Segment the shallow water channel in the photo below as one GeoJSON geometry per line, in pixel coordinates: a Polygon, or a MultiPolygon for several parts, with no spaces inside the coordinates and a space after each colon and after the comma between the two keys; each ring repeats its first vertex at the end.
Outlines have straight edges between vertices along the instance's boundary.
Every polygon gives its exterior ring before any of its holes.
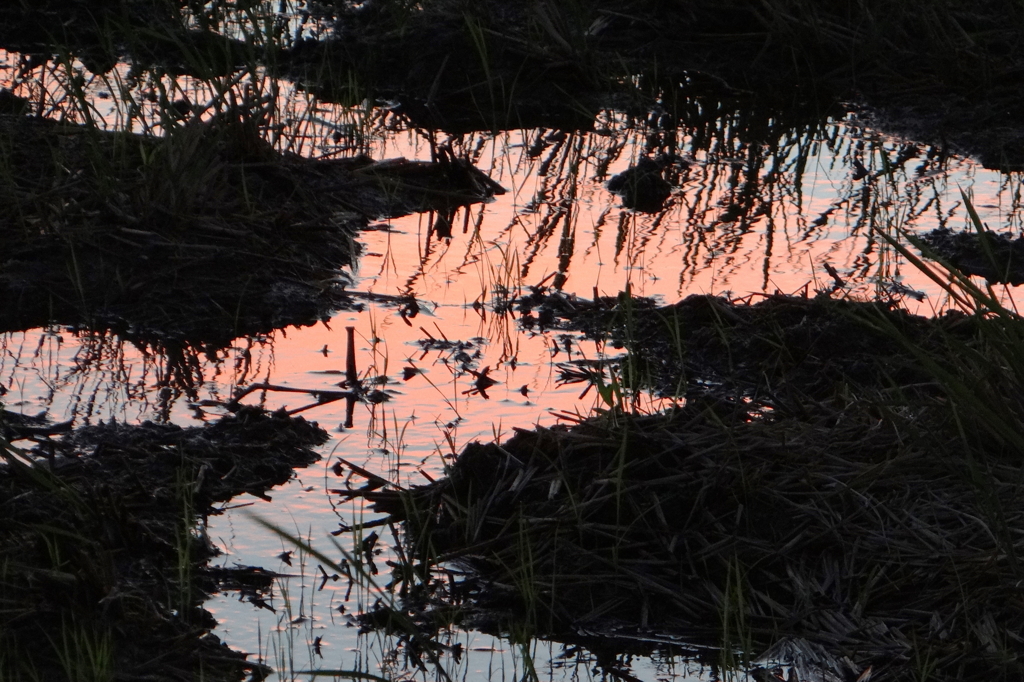
{"type": "MultiPolygon", "coordinates": [[[[915,232],[968,226],[961,191],[968,194],[991,229],[1019,232],[1021,216],[1019,179],[983,169],[972,161],[879,133],[853,112],[795,128],[766,121],[766,133],[752,139],[741,112],[715,110],[711,103],[694,100],[695,119],[666,122],[658,112],[601,111],[590,130],[531,129],[453,137],[419,130],[386,106],[357,110],[326,107],[302,114],[310,125],[304,153],[430,159],[431,143],[447,142],[508,191],[488,203],[459,208],[453,215],[417,214],[377,222],[357,237],[362,249],[348,286],[358,306],[313,327],[281,329],[191,358],[169,358],[128,345],[115,336],[58,328],[34,329],[0,336],[0,381],[8,408],[80,425],[105,420],[168,420],[185,425],[216,417],[234,390],[258,382],[311,390],[335,388],[345,373],[346,328],[354,327],[358,372],[378,383],[380,403],[357,405],[348,427],[344,401],[314,406],[302,413],[332,433],[320,461],[271,494],[272,499],[236,498],[205,529],[224,563],[261,566],[284,574],[268,610],[228,593],[212,597],[207,606],[220,622],[216,633],[232,646],[259,656],[287,680],[305,670],[358,671],[391,679],[418,674],[384,634],[359,635],[349,618],[383,595],[368,586],[323,579],[318,560],[292,547],[253,521],[254,514],[302,537],[337,560],[361,538],[355,532],[330,533],[372,520],[357,502],[340,502],[341,480],[332,469],[339,457],[405,485],[441,477],[447,461],[471,440],[504,439],[517,429],[590,413],[601,401],[585,384],[560,382],[560,363],[617,356],[619,350],[576,334],[522,328],[513,301],[535,285],[584,298],[627,291],[671,303],[698,292],[736,298],[831,288],[826,262],[845,281],[839,295],[896,297],[923,314],[946,305],[938,288],[902,262],[875,234],[896,225],[915,232]],[[683,160],[670,179],[674,187],[663,210],[650,214],[626,209],[604,183],[646,154],[671,150],[683,160]],[[484,391],[474,390],[475,371],[498,381],[484,391]],[[338,130],[358,131],[358,144],[339,141],[338,130]],[[858,163],[870,174],[855,180],[858,163]],[[403,306],[413,295],[418,312],[403,306]]],[[[462,643],[464,654],[445,658],[451,678],[480,680],[524,678],[574,679],[601,675],[588,652],[538,641],[523,647],[474,631],[452,631],[450,645],[462,643]]],[[[667,658],[621,660],[621,669],[641,680],[700,679],[709,673],[701,664],[667,658]]],[[[250,402],[293,409],[314,401],[307,395],[268,391],[248,396],[250,402]]],[[[392,537],[384,526],[379,541],[382,584],[392,537]]],[[[642,397],[639,408],[654,411],[672,396],[642,397]]]]}

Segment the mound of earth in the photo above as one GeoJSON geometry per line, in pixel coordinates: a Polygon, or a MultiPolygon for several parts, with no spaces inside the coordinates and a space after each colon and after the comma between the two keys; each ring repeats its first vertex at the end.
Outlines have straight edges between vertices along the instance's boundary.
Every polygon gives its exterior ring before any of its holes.
{"type": "Polygon", "coordinates": [[[522,430],[505,443],[470,444],[441,480],[405,491],[382,489],[376,481],[350,491],[406,525],[407,554],[427,566],[455,564],[465,570],[461,580],[402,587],[415,625],[424,637],[457,612],[470,625],[501,633],[527,632],[606,648],[609,642],[656,649],[675,641],[677,650],[710,646],[754,659],[763,652],[796,651],[802,667],[827,680],[854,680],[869,669],[890,679],[912,679],[927,655],[930,680],[1013,679],[1024,674],[1024,643],[1015,635],[1024,625],[1014,594],[1022,574],[1016,558],[1024,547],[1012,529],[1024,522],[1024,501],[1019,494],[1020,428],[1024,413],[1014,373],[997,340],[1019,329],[1019,320],[952,313],[930,320],[877,304],[777,296],[749,305],[696,295],[668,308],[623,298],[574,303],[574,323],[614,328],[631,352],[603,386],[619,378],[604,414],[570,425],[522,430]],[[662,414],[627,413],[629,371],[640,381],[677,385],[686,401],[662,414]]]}
{"type": "MultiPolygon", "coordinates": [[[[224,588],[238,589],[256,604],[269,592],[272,575],[257,569],[209,570],[206,562],[216,551],[202,533],[206,516],[217,511],[215,505],[245,492],[265,497],[267,490],[288,480],[294,468],[306,466],[320,457],[311,448],[327,439],[326,433],[314,423],[249,407],[206,426],[188,428],[147,422],[136,426],[112,423],[83,427],[52,440],[31,433],[40,443],[31,451],[19,451],[0,439],[0,547],[0,560],[5,568],[0,584],[0,605],[5,615],[0,631],[3,671],[18,679],[167,679],[239,680],[248,675],[262,677],[270,670],[239,652],[230,650],[210,631],[217,623],[201,606],[209,593],[224,588]]],[[[0,427],[10,434],[7,415],[0,409],[0,427]]]]}

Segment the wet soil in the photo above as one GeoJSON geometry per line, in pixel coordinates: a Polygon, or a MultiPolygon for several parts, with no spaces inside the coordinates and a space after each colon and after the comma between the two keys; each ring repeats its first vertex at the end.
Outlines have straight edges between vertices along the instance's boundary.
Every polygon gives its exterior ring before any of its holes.
{"type": "Polygon", "coordinates": [[[599,106],[644,107],[656,98],[673,117],[677,99],[698,91],[711,100],[734,100],[750,106],[827,111],[837,100],[869,104],[882,128],[975,155],[989,168],[1019,168],[1024,162],[1024,132],[1019,91],[1024,53],[1016,37],[1024,19],[1014,3],[998,0],[981,3],[810,3],[774,2],[755,5],[743,2],[672,3],[659,0],[581,3],[462,2],[440,0],[422,4],[423,10],[401,9],[402,3],[372,2],[353,10],[344,2],[322,2],[323,14],[334,20],[332,34],[322,41],[305,40],[284,51],[281,61],[287,73],[327,98],[338,97],[346,83],[322,79],[325,63],[355,79],[362,89],[396,98],[416,122],[450,131],[540,125],[557,128],[587,127],[599,106]]]}
{"type": "Polygon", "coordinates": [[[933,253],[964,273],[981,277],[991,284],[1003,283],[1015,286],[1024,283],[1024,238],[1012,239],[1005,235],[989,231],[981,232],[956,232],[943,227],[922,235],[921,241],[927,253],[933,253]]]}
{"type": "Polygon", "coordinates": [[[276,152],[259,137],[257,120],[236,112],[176,129],[164,139],[107,132],[27,117],[0,116],[0,163],[7,175],[0,192],[8,209],[0,219],[0,298],[0,330],[17,330],[53,324],[112,329],[135,340],[222,345],[239,336],[266,332],[283,326],[312,324],[351,303],[345,294],[342,270],[356,254],[355,233],[371,219],[429,209],[448,211],[504,190],[463,160],[441,153],[435,163],[416,163],[398,159],[378,163],[364,156],[343,160],[313,160],[276,152]]]}
{"type": "MultiPolygon", "coordinates": [[[[964,412],[950,416],[951,394],[931,366],[956,355],[991,359],[980,320],[950,314],[931,322],[900,313],[893,304],[773,297],[752,306],[701,296],[667,307],[625,297],[584,302],[538,290],[518,307],[525,325],[579,327],[629,351],[615,366],[565,364],[562,380],[600,391],[607,413],[572,427],[523,431],[505,445],[471,445],[445,479],[403,497],[378,487],[358,493],[408,523],[415,561],[458,560],[471,571],[465,581],[408,591],[425,633],[452,617],[452,599],[478,627],[608,642],[665,632],[750,650],[790,637],[827,648],[838,677],[855,677],[870,664],[903,678],[923,651],[944,679],[1020,677],[1019,630],[1015,528],[1022,523],[1012,438],[964,412]],[[689,400],[683,408],[658,416],[629,415],[630,396],[643,386],[689,400]],[[969,458],[936,456],[970,436],[969,458]],[[749,642],[721,641],[738,630],[749,642]]],[[[763,113],[751,119],[816,118],[842,100],[865,102],[883,127],[979,156],[991,168],[1023,168],[1021,10],[1007,0],[972,3],[875,3],[458,2],[317,3],[303,16],[328,28],[321,37],[294,36],[276,21],[270,48],[222,36],[217,3],[129,0],[113,3],[48,0],[0,6],[0,46],[24,53],[17,81],[54,56],[76,55],[97,74],[130,56],[136,71],[213,76],[262,65],[330,101],[392,96],[413,123],[454,133],[516,127],[587,128],[607,105],[651,114],[657,129],[742,106],[763,113]],[[181,11],[191,4],[196,22],[186,30],[181,11]]],[[[0,330],[56,324],[102,328],[187,353],[288,324],[309,324],[348,304],[339,270],[354,257],[353,235],[369,218],[429,208],[444,212],[501,191],[473,168],[440,148],[431,164],[357,159],[314,161],[276,152],[261,138],[267,124],[257,109],[226,109],[201,124],[191,107],[165,102],[169,133],[160,140],[31,118],[34,103],[0,95],[0,196],[8,210],[0,217],[0,330]]],[[[198,600],[220,577],[204,573],[205,544],[191,533],[192,519],[244,490],[259,495],[311,458],[323,432],[299,420],[244,410],[202,430],[150,424],[87,427],[50,442],[54,426],[8,417],[7,434],[42,439],[31,468],[10,457],[0,479],[4,566],[4,651],[31,651],[18,663],[44,677],[66,674],[67,661],[104,649],[125,678],[189,679],[260,671],[211,637],[198,600]]],[[[1000,363],[989,363],[959,383],[1015,429],[1022,411],[1000,363]]],[[[258,572],[247,575],[255,604],[267,582],[258,572]]],[[[408,639],[431,650],[417,630],[408,639]]],[[[653,179],[654,205],[665,190],[653,179]]]]}
{"type": "Polygon", "coordinates": [[[456,585],[444,580],[408,591],[407,605],[422,612],[417,626],[426,631],[458,609],[466,624],[501,633],[531,632],[564,641],[656,648],[675,642],[743,650],[749,658],[783,645],[824,679],[854,680],[868,668],[894,679],[913,679],[921,654],[933,660],[932,680],[1011,678],[1021,675],[1021,643],[1000,636],[1024,626],[1013,600],[1019,543],[1006,534],[1024,519],[1016,482],[1021,444],[985,427],[981,412],[968,417],[973,402],[1002,404],[1007,424],[1019,424],[1023,406],[1013,398],[985,326],[993,321],[953,313],[934,319],[919,318],[884,304],[778,296],[749,304],[696,295],[668,308],[629,299],[554,301],[535,294],[528,308],[551,306],[573,325],[608,334],[629,350],[615,375],[592,365],[566,366],[566,378],[605,392],[605,414],[571,425],[520,431],[504,444],[470,444],[442,480],[404,493],[370,488],[357,492],[406,525],[413,564],[454,564],[467,571],[456,585]],[[655,415],[630,413],[629,387],[653,384],[688,398],[679,408],[655,415]],[[976,354],[987,361],[969,370],[961,359],[976,354]]]}
{"type": "Polygon", "coordinates": [[[120,680],[236,680],[248,675],[261,678],[267,668],[222,644],[210,631],[217,623],[200,606],[210,592],[235,588],[252,602],[263,605],[273,576],[259,569],[207,569],[206,562],[216,551],[202,533],[202,521],[222,503],[244,492],[265,497],[267,490],[288,480],[296,467],[304,467],[320,458],[311,448],[325,441],[328,435],[313,422],[245,407],[207,426],[184,428],[168,424],[101,424],[80,428],[59,438],[42,437],[45,426],[37,424],[26,434],[25,423],[0,410],[0,425],[6,438],[34,436],[37,446],[19,454],[0,440],[6,465],[0,469],[0,533],[4,570],[0,582],[0,601],[5,615],[0,634],[3,671],[14,679],[78,679],[74,676],[109,674],[120,680]]]}
{"type": "Polygon", "coordinates": [[[270,20],[270,35],[243,39],[226,38],[225,7],[177,0],[120,0],[116,3],[48,0],[30,5],[7,4],[0,12],[0,45],[45,60],[58,48],[82,57],[92,72],[106,73],[119,58],[129,58],[138,70],[211,76],[263,65],[331,101],[358,102],[368,95],[398,99],[409,116],[421,126],[454,132],[539,126],[568,129],[590,126],[598,107],[646,107],[658,99],[674,117],[675,99],[697,91],[711,98],[824,112],[840,101],[867,103],[880,125],[922,141],[977,155],[988,168],[1024,167],[1024,131],[1020,90],[1024,50],[1018,39],[1024,20],[1019,7],[1009,0],[988,0],[974,3],[879,0],[870,3],[724,2],[682,3],[654,0],[578,3],[441,0],[415,4],[386,0],[358,3],[324,0],[299,8],[299,23],[310,32],[292,32],[283,16],[270,20]]]}
{"type": "Polygon", "coordinates": [[[826,400],[852,386],[875,387],[889,385],[927,387],[932,378],[908,348],[908,344],[928,352],[945,352],[954,343],[966,343],[977,330],[976,321],[955,311],[934,319],[907,314],[896,301],[869,303],[831,298],[828,291],[820,292],[817,299],[783,295],[750,297],[743,302],[695,294],[674,305],[658,306],[653,300],[622,295],[594,300],[577,299],[537,287],[517,303],[521,322],[527,328],[576,329],[626,352],[602,370],[585,361],[561,364],[563,382],[584,384],[612,368],[630,388],[652,388],[662,395],[685,397],[710,396],[730,400],[745,398],[782,408],[790,396],[826,400]]]}

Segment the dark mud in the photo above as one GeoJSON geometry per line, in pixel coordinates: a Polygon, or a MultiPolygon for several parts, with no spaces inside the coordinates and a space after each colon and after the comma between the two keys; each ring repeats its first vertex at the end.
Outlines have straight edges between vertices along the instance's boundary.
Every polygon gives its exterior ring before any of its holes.
{"type": "Polygon", "coordinates": [[[443,480],[405,493],[368,488],[357,492],[406,525],[413,564],[452,562],[468,571],[457,585],[443,580],[409,592],[407,604],[422,611],[420,628],[460,610],[465,624],[503,633],[529,632],[567,641],[657,647],[680,642],[745,652],[732,663],[750,669],[758,654],[781,647],[797,652],[795,663],[829,679],[854,680],[869,667],[887,679],[916,679],[924,655],[932,680],[1013,679],[1024,673],[1021,642],[1010,635],[1024,626],[1014,602],[1021,546],[1010,530],[1024,520],[1018,487],[1020,444],[1013,436],[985,427],[981,403],[1003,404],[1006,424],[1018,424],[1024,411],[984,326],[999,323],[954,313],[934,319],[918,318],[886,305],[836,301],[823,294],[815,299],[776,296],[750,305],[697,296],[663,309],[624,297],[593,302],[572,301],[574,325],[618,328],[617,339],[631,351],[614,376],[592,366],[571,368],[606,390],[607,412],[572,426],[520,430],[505,444],[468,445],[443,480]],[[631,371],[636,382],[676,387],[672,394],[689,396],[683,407],[647,417],[628,412],[631,371]],[[987,372],[958,358],[985,357],[987,372]]]}
{"type": "Polygon", "coordinates": [[[202,533],[203,521],[220,504],[244,492],[260,496],[289,479],[295,467],[304,467],[320,458],[311,448],[327,439],[327,434],[314,423],[252,408],[245,408],[208,426],[187,428],[147,422],[136,426],[110,423],[80,428],[58,439],[40,437],[41,425],[31,435],[0,409],[0,424],[7,437],[32,435],[39,444],[19,454],[0,440],[6,465],[0,471],[0,532],[4,570],[0,580],[0,604],[5,615],[0,632],[0,670],[12,679],[92,679],[147,680],[238,680],[249,674],[260,678],[267,668],[226,647],[210,632],[216,621],[200,607],[209,592],[234,588],[255,603],[263,604],[273,576],[257,569],[209,570],[205,564],[215,551],[202,533]]]}
{"type": "Polygon", "coordinates": [[[1006,235],[989,231],[979,232],[955,232],[946,228],[940,228],[923,235],[920,240],[926,248],[926,253],[933,253],[966,274],[980,276],[990,283],[1015,285],[1024,284],[1024,238],[1011,239],[1006,235]]]}
{"type": "Polygon", "coordinates": [[[791,296],[751,296],[746,305],[718,297],[693,295],[674,305],[658,306],[652,300],[621,295],[588,301],[538,289],[518,302],[521,320],[525,327],[576,329],[627,352],[617,361],[595,371],[589,362],[562,363],[562,381],[586,384],[611,369],[629,389],[650,388],[662,395],[688,397],[712,396],[727,399],[747,398],[761,404],[784,405],[789,396],[826,400],[847,388],[892,385],[926,388],[932,379],[907,345],[932,353],[948,352],[950,344],[965,343],[977,332],[976,320],[955,312],[933,319],[911,315],[900,309],[897,301],[868,303],[832,299],[821,293],[822,300],[791,296]]]}
{"type": "Polygon", "coordinates": [[[364,156],[345,160],[312,160],[276,152],[259,136],[257,120],[236,112],[176,129],[163,139],[105,132],[25,117],[0,116],[0,163],[6,176],[0,191],[7,209],[0,219],[0,299],[0,329],[17,330],[52,324],[113,329],[130,338],[221,345],[245,334],[263,333],[288,325],[311,324],[352,303],[345,295],[343,270],[357,253],[354,234],[372,218],[429,209],[446,210],[489,197],[502,189],[464,161],[441,153],[436,163],[411,163],[400,159],[379,163],[364,156]]]}
{"type": "Polygon", "coordinates": [[[288,74],[328,98],[337,98],[354,81],[365,90],[397,98],[421,125],[457,132],[469,129],[543,126],[569,129],[587,125],[598,107],[644,105],[658,95],[671,115],[683,120],[685,112],[675,110],[675,100],[698,91],[711,100],[743,101],[744,105],[826,111],[837,101],[861,102],[873,107],[882,126],[912,137],[976,155],[990,168],[1019,168],[1024,162],[1024,128],[1019,90],[1024,52],[1017,38],[1024,21],[1019,7],[1008,1],[934,3],[881,1],[870,3],[729,2],[675,3],[658,1],[571,3],[465,2],[438,0],[414,9],[395,2],[371,2],[356,10],[341,2],[321,3],[334,26],[325,41],[304,40],[283,53],[281,62],[288,74]],[[336,73],[350,74],[347,81],[324,81],[327,64],[336,73]]]}
{"type": "Polygon", "coordinates": [[[1010,0],[932,3],[925,0],[819,3],[778,0],[755,5],[742,1],[683,3],[654,0],[580,3],[437,0],[416,4],[393,0],[353,3],[341,0],[316,2],[287,14],[269,16],[258,32],[232,39],[226,6],[167,0],[121,0],[115,3],[50,0],[29,5],[7,4],[0,12],[0,45],[32,56],[33,65],[55,54],[77,54],[94,73],[108,72],[119,59],[129,58],[137,72],[182,73],[211,77],[262,65],[329,100],[352,103],[369,96],[395,99],[418,125],[453,132],[517,127],[586,128],[600,107],[644,109],[658,99],[672,117],[685,118],[675,101],[698,92],[708,99],[775,108],[827,111],[840,101],[867,104],[881,127],[955,151],[976,154],[987,167],[1007,169],[1024,167],[1024,103],[1019,95],[1024,52],[1018,37],[1024,26],[1024,13],[1010,0]],[[293,32],[287,20],[296,16],[304,30],[293,32]]]}
{"type": "Polygon", "coordinates": [[[36,66],[56,55],[78,57],[91,73],[106,74],[121,60],[129,56],[139,68],[154,67],[169,73],[190,73],[203,77],[224,75],[253,62],[253,56],[264,53],[245,40],[229,39],[215,32],[221,26],[217,18],[222,12],[218,2],[205,13],[201,4],[190,0],[119,0],[115,2],[80,2],[64,0],[45,0],[29,4],[17,2],[4,3],[0,8],[0,46],[28,55],[22,66],[36,66]],[[184,27],[191,8],[196,10],[197,26],[190,30],[184,27]]]}

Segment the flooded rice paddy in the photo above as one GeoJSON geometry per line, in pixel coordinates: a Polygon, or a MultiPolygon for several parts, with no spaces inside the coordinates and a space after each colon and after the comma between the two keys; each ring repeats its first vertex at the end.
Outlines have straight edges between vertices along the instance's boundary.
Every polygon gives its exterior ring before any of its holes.
{"type": "MultiPolygon", "coordinates": [[[[320,461],[265,498],[236,497],[204,529],[221,554],[215,563],[264,567],[282,574],[271,600],[260,607],[228,591],[208,601],[220,638],[273,666],[281,679],[304,678],[298,671],[323,670],[325,676],[405,678],[420,674],[390,637],[377,633],[362,635],[350,616],[364,611],[384,593],[323,570],[320,560],[286,543],[255,521],[255,515],[307,539],[316,549],[341,560],[333,541],[349,552],[366,537],[350,528],[375,520],[359,501],[344,500],[338,458],[405,485],[441,478],[450,460],[471,440],[504,440],[518,429],[584,417],[603,406],[597,392],[563,380],[561,363],[614,357],[623,352],[602,341],[535,323],[525,327],[515,301],[533,287],[583,299],[629,292],[668,304],[702,292],[751,301],[776,292],[811,295],[842,280],[838,296],[893,299],[924,315],[946,307],[943,290],[909,266],[877,234],[898,226],[913,233],[968,228],[965,194],[991,229],[1015,235],[1021,230],[1020,181],[934,147],[885,135],[852,110],[798,125],[766,116],[754,129],[742,113],[713,100],[664,92],[664,103],[644,110],[605,109],[584,129],[535,128],[454,135],[420,129],[385,101],[351,109],[319,103],[289,90],[277,115],[292,128],[274,142],[279,148],[313,157],[430,160],[443,147],[469,160],[507,191],[484,203],[376,220],[356,237],[361,250],[350,271],[338,273],[355,304],[314,325],[237,338],[229,346],[173,355],[128,343],[112,332],[55,326],[0,335],[0,381],[7,409],[79,426],[104,421],[167,421],[187,426],[215,419],[236,391],[260,383],[309,392],[256,391],[244,402],[296,411],[331,432],[320,461]],[[659,211],[627,209],[605,183],[643,158],[666,157],[670,192],[659,211]],[[380,392],[348,413],[345,400],[319,405],[313,394],[337,389],[345,374],[348,330],[354,329],[356,365],[361,378],[380,392]]],[[[534,641],[519,645],[478,632],[453,629],[444,666],[452,679],[573,679],[607,675],[608,659],[574,647],[534,641]]],[[[668,656],[617,660],[618,675],[645,680],[704,679],[712,673],[698,662],[668,656]]],[[[113,127],[123,127],[108,84],[93,83],[95,112],[113,127]]],[[[377,527],[380,571],[375,580],[385,584],[396,537],[377,527]]],[[[638,407],[654,412],[676,397],[647,395],[638,407]]]]}

